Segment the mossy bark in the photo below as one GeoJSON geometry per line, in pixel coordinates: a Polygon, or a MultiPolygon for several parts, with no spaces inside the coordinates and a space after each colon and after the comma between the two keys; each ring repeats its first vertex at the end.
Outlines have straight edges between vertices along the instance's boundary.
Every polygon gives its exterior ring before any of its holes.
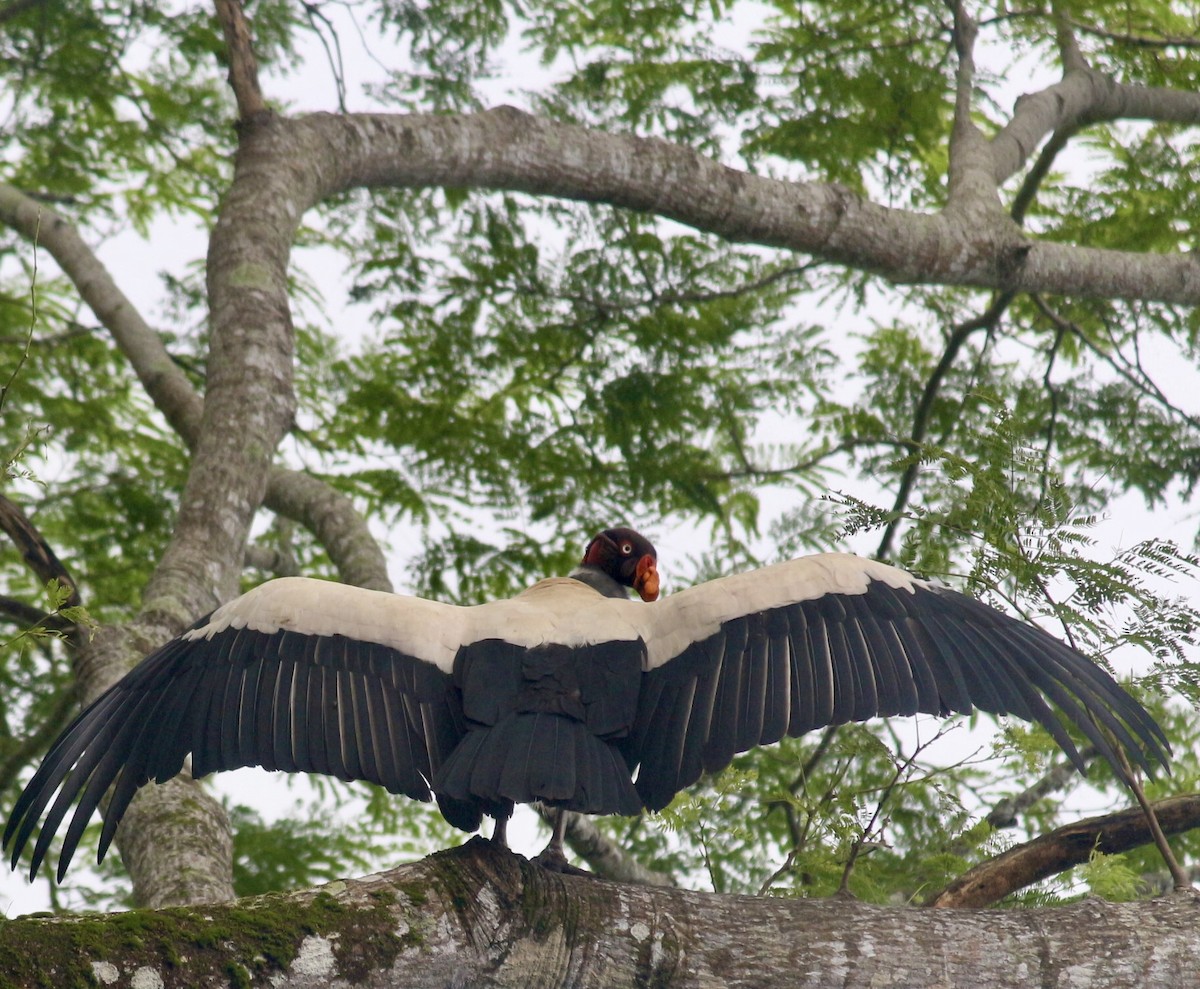
{"type": "Polygon", "coordinates": [[[866,905],[845,897],[820,901],[722,896],[553,874],[479,838],[463,846],[377,876],[334,883],[319,890],[267,896],[231,904],[96,916],[23,918],[0,925],[0,984],[11,987],[109,985],[318,987],[323,986],[487,987],[620,986],[806,987],[993,986],[1191,987],[1200,964],[1200,897],[1183,893],[1143,903],[1112,904],[1088,900],[1064,907],[1038,910],[930,910],[866,905]]]}

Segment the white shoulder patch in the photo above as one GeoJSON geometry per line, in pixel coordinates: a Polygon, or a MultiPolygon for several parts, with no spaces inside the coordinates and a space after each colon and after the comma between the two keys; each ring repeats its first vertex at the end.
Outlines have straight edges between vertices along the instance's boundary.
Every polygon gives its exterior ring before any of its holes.
{"type": "Polygon", "coordinates": [[[576,647],[606,641],[635,641],[645,635],[644,619],[655,606],[607,598],[581,582],[567,577],[542,580],[516,597],[475,606],[463,607],[309,578],[291,577],[271,580],[218,608],[204,626],[183,634],[189,640],[209,639],[230,628],[272,633],[283,629],[316,636],[338,635],[391,647],[449,673],[460,647],[485,639],[498,639],[528,648],[550,643],[576,647]]]}
{"type": "Polygon", "coordinates": [[[646,669],[652,669],[667,663],[694,642],[701,641],[716,633],[722,624],[735,618],[829,595],[857,595],[865,593],[871,580],[911,592],[927,583],[900,569],[850,554],[829,553],[814,555],[707,582],[668,596],[653,607],[652,628],[647,636],[648,652],[646,669]]]}
{"type": "Polygon", "coordinates": [[[640,602],[606,597],[582,582],[571,578],[557,577],[543,580],[510,599],[492,602],[467,609],[467,621],[472,633],[468,641],[495,638],[529,648],[551,643],[572,647],[611,641],[635,641],[644,635],[637,618],[654,607],[640,602]]]}
{"type": "Polygon", "coordinates": [[[228,628],[243,628],[266,633],[287,630],[314,636],[338,635],[391,647],[449,673],[462,638],[465,608],[415,597],[364,589],[331,581],[289,576],[269,581],[216,609],[207,624],[183,635],[188,640],[209,639],[228,628]]]}

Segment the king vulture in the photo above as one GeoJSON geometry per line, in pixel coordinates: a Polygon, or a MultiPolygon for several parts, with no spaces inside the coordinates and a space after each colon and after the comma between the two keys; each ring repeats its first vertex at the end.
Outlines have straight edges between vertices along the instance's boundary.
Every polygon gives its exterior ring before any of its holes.
{"type": "MultiPolygon", "coordinates": [[[[1169,743],[1151,716],[1099,666],[1039,628],[1020,622],[964,595],[877,562],[845,554],[820,554],[693,586],[657,601],[659,581],[654,546],[630,528],[613,528],[596,535],[570,577],[544,579],[511,599],[463,607],[305,578],[274,579],[223,605],[158,650],[82,712],[58,738],[16,803],[2,838],[14,865],[44,816],[32,856],[31,879],[74,803],[57,868],[61,880],[93,811],[112,788],[98,851],[102,859],[133,794],[151,779],[162,783],[180,771],[190,753],[193,776],[251,765],[373,782],[423,802],[435,798],[445,819],[465,832],[477,830],[484,814],[496,819],[498,841],[515,803],[534,802],[585,813],[632,815],[665,807],[677,792],[729,764],[736,753],[825,726],[883,716],[982,711],[1011,715],[1045,726],[1081,772],[1085,766],[1051,703],[1115,766],[1119,747],[1142,769],[1167,762],[1169,743]]],[[[561,825],[541,861],[562,868],[561,825]]]]}

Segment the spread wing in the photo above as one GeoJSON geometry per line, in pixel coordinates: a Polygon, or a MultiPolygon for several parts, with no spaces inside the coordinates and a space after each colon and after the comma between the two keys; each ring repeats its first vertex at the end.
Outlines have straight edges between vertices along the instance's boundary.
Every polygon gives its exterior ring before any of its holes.
{"type": "Polygon", "coordinates": [[[14,866],[44,813],[45,819],[33,851],[30,876],[35,875],[71,805],[77,804],[64,839],[57,872],[60,882],[87,824],[106,791],[113,787],[100,842],[101,859],[134,792],[151,779],[163,782],[179,772],[190,752],[193,776],[246,766],[325,773],[347,780],[366,780],[422,801],[430,800],[429,780],[464,733],[460,699],[449,677],[469,610],[320,580],[286,578],[266,583],[222,607],[158,650],[83,711],[56,741],[16,804],[3,836],[14,866]]]}
{"type": "Polygon", "coordinates": [[[1084,763],[1051,705],[1055,705],[1111,763],[1119,761],[1108,733],[1137,766],[1166,765],[1170,745],[1150,715],[1098,665],[1042,630],[1012,618],[957,592],[920,580],[895,568],[847,554],[821,554],[702,584],[668,597],[645,611],[648,660],[635,725],[621,747],[630,766],[640,765],[635,786],[648,808],[659,809],[704,773],[722,770],[736,753],[821,727],[880,716],[968,712],[975,708],[1043,724],[1082,772],[1084,763]]]}

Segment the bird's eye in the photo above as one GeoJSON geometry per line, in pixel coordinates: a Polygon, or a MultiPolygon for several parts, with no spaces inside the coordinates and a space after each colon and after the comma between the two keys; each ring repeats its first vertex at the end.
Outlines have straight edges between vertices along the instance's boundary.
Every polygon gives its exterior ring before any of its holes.
{"type": "Polygon", "coordinates": [[[621,545],[621,551],[624,555],[628,555],[632,554],[633,550],[633,546],[630,542],[626,542],[621,545]]]}

